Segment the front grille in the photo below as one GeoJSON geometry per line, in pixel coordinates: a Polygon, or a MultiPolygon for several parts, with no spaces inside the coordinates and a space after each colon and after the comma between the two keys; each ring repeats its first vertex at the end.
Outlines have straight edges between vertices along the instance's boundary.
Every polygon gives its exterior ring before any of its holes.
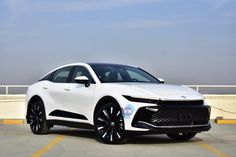
{"type": "Polygon", "coordinates": [[[156,126],[171,126],[192,125],[198,125],[207,124],[209,120],[210,115],[208,107],[203,105],[201,106],[183,106],[176,105],[172,106],[168,106],[154,107],[158,109],[157,113],[146,109],[146,107],[140,108],[137,112],[133,120],[132,125],[135,126],[135,124],[139,121],[141,121],[149,123],[156,126]]]}
{"type": "Polygon", "coordinates": [[[180,108],[182,109],[176,108],[161,108],[154,114],[152,114],[150,121],[152,124],[160,126],[166,126],[185,125],[197,125],[204,124],[208,123],[209,115],[208,117],[209,112],[207,108],[180,108]]]}

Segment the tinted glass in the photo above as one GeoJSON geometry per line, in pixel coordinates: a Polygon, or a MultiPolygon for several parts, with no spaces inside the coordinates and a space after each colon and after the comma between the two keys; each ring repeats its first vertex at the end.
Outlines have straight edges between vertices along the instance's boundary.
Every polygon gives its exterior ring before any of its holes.
{"type": "Polygon", "coordinates": [[[54,73],[54,72],[51,73],[42,78],[40,81],[47,80],[51,80],[54,73]]]}
{"type": "Polygon", "coordinates": [[[68,79],[70,72],[72,68],[73,67],[64,67],[66,68],[62,68],[56,71],[55,71],[54,75],[52,79],[52,82],[62,83],[66,83],[68,79]]]}
{"type": "Polygon", "coordinates": [[[77,66],[75,69],[74,74],[73,74],[71,82],[74,83],[75,83],[75,80],[74,79],[79,76],[85,76],[89,79],[90,83],[95,83],[95,82],[90,73],[85,67],[81,66],[77,66]]]}
{"type": "Polygon", "coordinates": [[[154,83],[160,83],[157,79],[148,73],[143,70],[139,68],[128,66],[123,65],[119,65],[105,64],[106,65],[100,64],[94,64],[96,65],[91,65],[97,76],[102,83],[111,82],[135,82],[154,83]]]}

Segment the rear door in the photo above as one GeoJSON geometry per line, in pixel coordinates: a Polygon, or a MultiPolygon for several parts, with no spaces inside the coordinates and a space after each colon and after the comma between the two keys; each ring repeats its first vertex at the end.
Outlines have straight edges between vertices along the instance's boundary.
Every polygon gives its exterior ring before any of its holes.
{"type": "Polygon", "coordinates": [[[68,92],[68,89],[69,85],[68,81],[72,74],[74,69],[72,66],[68,66],[70,67],[64,67],[55,71],[51,79],[44,85],[43,89],[45,92],[47,96],[47,114],[54,116],[49,118],[62,117],[64,116],[58,116],[61,114],[56,112],[61,111],[67,110],[65,103],[68,101],[66,95],[64,94],[68,92]]]}

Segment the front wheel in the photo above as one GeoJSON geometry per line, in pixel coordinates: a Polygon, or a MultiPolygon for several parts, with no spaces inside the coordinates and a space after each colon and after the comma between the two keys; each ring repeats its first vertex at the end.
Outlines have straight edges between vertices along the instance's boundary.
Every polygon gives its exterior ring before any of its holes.
{"type": "Polygon", "coordinates": [[[178,133],[174,134],[167,134],[167,136],[174,140],[181,141],[189,140],[194,137],[197,133],[178,133]]]}
{"type": "Polygon", "coordinates": [[[111,144],[116,144],[123,143],[126,139],[124,131],[124,121],[121,110],[118,104],[114,103],[108,103],[104,105],[95,113],[94,124],[95,122],[95,129],[99,137],[104,143],[111,144]]]}
{"type": "Polygon", "coordinates": [[[32,103],[29,107],[28,115],[30,127],[32,132],[35,134],[45,134],[49,132],[49,128],[47,124],[45,113],[44,105],[42,101],[39,101],[32,103]]]}

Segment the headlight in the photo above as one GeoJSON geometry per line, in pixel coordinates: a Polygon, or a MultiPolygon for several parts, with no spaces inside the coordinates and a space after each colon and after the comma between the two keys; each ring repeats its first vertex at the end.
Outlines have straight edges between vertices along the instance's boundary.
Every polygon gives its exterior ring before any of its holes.
{"type": "Polygon", "coordinates": [[[156,104],[160,101],[158,100],[152,99],[138,98],[125,95],[122,95],[128,100],[134,102],[149,103],[154,104],[156,104]]]}

